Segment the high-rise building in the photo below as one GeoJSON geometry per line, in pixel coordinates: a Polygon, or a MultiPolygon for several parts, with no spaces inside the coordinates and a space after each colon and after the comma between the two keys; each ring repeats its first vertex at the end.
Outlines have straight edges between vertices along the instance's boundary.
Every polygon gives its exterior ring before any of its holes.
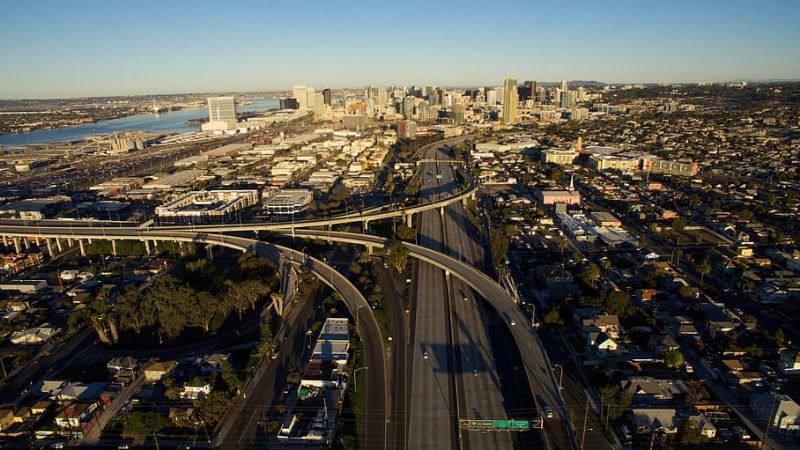
{"type": "Polygon", "coordinates": [[[486,89],[486,102],[489,106],[493,106],[497,104],[497,91],[494,89],[486,89]]]}
{"type": "Polygon", "coordinates": [[[465,123],[465,109],[464,105],[458,104],[452,106],[451,112],[451,116],[454,124],[459,125],[465,123]]]}
{"type": "Polygon", "coordinates": [[[403,101],[402,106],[402,113],[405,118],[409,118],[413,117],[415,104],[415,97],[411,96],[407,96],[403,101]]]}
{"type": "Polygon", "coordinates": [[[298,104],[298,109],[301,111],[307,111],[310,105],[308,98],[307,87],[302,85],[298,85],[293,87],[293,97],[297,100],[298,104]]]}
{"type": "Polygon", "coordinates": [[[322,93],[318,93],[314,95],[313,113],[314,115],[314,120],[317,121],[321,120],[326,111],[326,107],[324,99],[324,95],[322,93]]]}
{"type": "Polygon", "coordinates": [[[235,128],[237,122],[235,101],[233,97],[228,96],[226,97],[210,97],[207,99],[208,103],[209,122],[203,125],[203,130],[225,130],[235,128]]]}
{"type": "Polygon", "coordinates": [[[517,82],[516,78],[510,77],[505,79],[504,83],[503,122],[506,124],[515,124],[517,121],[517,111],[519,99],[517,88],[517,82]]]}
{"type": "Polygon", "coordinates": [[[388,101],[388,93],[386,89],[382,88],[378,90],[378,94],[377,107],[380,112],[384,111],[386,107],[386,105],[388,101]]]}
{"type": "Polygon", "coordinates": [[[562,80],[560,86],[561,91],[563,92],[568,90],[568,84],[567,80],[562,80]]]}
{"type": "Polygon", "coordinates": [[[397,122],[397,133],[399,138],[404,139],[411,139],[415,138],[417,130],[417,126],[416,122],[409,120],[402,120],[397,122]]]}
{"type": "Polygon", "coordinates": [[[324,88],[322,92],[323,97],[324,101],[324,104],[329,106],[332,105],[332,101],[331,90],[330,88],[324,88]]]}
{"type": "Polygon", "coordinates": [[[299,105],[297,99],[292,97],[288,97],[290,98],[281,98],[279,101],[279,105],[280,109],[284,110],[285,109],[298,109],[299,105]]]}

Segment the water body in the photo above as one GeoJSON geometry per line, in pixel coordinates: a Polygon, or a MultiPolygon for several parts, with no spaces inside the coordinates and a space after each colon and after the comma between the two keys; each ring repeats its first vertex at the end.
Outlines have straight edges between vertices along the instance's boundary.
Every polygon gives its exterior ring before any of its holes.
{"type": "MultiPolygon", "coordinates": [[[[64,128],[45,130],[38,130],[26,133],[20,133],[0,135],[0,145],[7,146],[21,146],[35,144],[81,140],[89,136],[107,134],[118,131],[154,131],[176,133],[199,131],[201,126],[187,124],[186,120],[208,118],[207,108],[198,108],[164,112],[158,115],[152,114],[142,114],[64,128]]],[[[278,99],[262,98],[260,99],[248,99],[252,104],[244,106],[237,106],[237,112],[257,112],[279,107],[278,99]]]]}

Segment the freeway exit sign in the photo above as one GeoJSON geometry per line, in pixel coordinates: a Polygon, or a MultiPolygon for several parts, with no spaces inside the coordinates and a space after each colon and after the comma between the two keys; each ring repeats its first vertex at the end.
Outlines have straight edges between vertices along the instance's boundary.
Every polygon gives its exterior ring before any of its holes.
{"type": "Polygon", "coordinates": [[[437,174],[436,177],[436,179],[440,179],[439,180],[443,179],[443,175],[441,174],[437,174]]]}

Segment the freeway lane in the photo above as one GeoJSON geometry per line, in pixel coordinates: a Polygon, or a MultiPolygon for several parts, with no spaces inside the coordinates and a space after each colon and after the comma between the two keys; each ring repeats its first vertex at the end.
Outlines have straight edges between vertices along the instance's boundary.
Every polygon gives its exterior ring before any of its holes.
{"type": "MultiPolygon", "coordinates": [[[[454,373],[459,390],[459,419],[508,419],[502,395],[501,383],[486,327],[489,318],[482,310],[480,300],[465,283],[450,276],[448,287],[452,306],[454,349],[458,359],[454,373]]],[[[468,230],[461,202],[447,205],[442,216],[445,246],[449,254],[473,265],[482,260],[483,251],[468,230]]],[[[462,431],[462,448],[477,449],[507,449],[513,447],[511,434],[505,432],[485,433],[462,431]]],[[[454,171],[448,163],[435,163],[436,169],[441,176],[441,184],[455,190],[457,183],[454,171]]],[[[444,160],[450,158],[438,147],[429,153],[433,160],[444,160]]]]}
{"type": "MultiPolygon", "coordinates": [[[[422,261],[418,267],[418,275],[415,281],[416,299],[414,310],[414,337],[412,349],[412,373],[409,406],[409,424],[407,441],[408,449],[431,448],[443,449],[454,448],[453,438],[457,416],[454,403],[451,373],[452,348],[449,336],[449,323],[444,274],[441,270],[422,261]]],[[[418,242],[428,248],[441,249],[443,240],[440,213],[436,210],[427,210],[418,215],[418,242]]],[[[436,180],[435,165],[424,164],[421,174],[423,182],[420,194],[425,202],[434,202],[442,196],[436,180]]]]}

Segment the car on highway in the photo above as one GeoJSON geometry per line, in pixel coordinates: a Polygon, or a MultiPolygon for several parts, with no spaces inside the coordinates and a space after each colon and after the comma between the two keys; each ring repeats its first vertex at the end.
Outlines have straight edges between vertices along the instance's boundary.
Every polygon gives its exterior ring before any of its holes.
{"type": "Polygon", "coordinates": [[[511,326],[515,326],[516,324],[515,320],[511,319],[509,323],[511,326]]]}
{"type": "Polygon", "coordinates": [[[426,359],[430,358],[429,357],[428,353],[426,350],[423,354],[423,358],[426,359]]]}
{"type": "Polygon", "coordinates": [[[554,417],[552,408],[549,406],[545,406],[544,405],[543,410],[545,417],[549,419],[554,417]]]}
{"type": "Polygon", "coordinates": [[[465,295],[463,298],[464,301],[468,301],[468,299],[465,295]]]}
{"type": "Polygon", "coordinates": [[[477,369],[472,369],[473,376],[478,376],[478,372],[477,369]]]}

